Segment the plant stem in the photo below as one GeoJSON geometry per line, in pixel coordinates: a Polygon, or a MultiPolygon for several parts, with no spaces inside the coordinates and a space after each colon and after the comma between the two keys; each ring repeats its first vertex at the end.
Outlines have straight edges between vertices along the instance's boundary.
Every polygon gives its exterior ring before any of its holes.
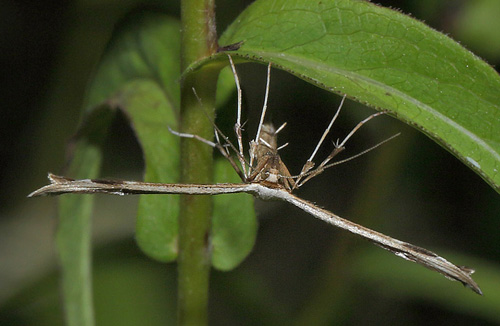
{"type": "MultiPolygon", "coordinates": [[[[182,196],[180,214],[178,273],[178,325],[206,325],[208,321],[208,296],[211,255],[210,233],[211,227],[212,203],[210,196],[182,196]]],[[[205,138],[213,138],[213,129],[210,121],[214,117],[215,94],[218,69],[204,69],[187,77],[182,81],[181,90],[181,127],[183,132],[200,135],[205,138]],[[201,106],[192,89],[195,89],[202,102],[201,106]]],[[[183,0],[181,6],[182,31],[181,42],[181,66],[183,72],[190,63],[216,52],[217,47],[214,7],[214,0],[183,0]]],[[[187,139],[181,139],[181,183],[211,183],[213,171],[212,152],[211,148],[199,142],[187,139]]]]}

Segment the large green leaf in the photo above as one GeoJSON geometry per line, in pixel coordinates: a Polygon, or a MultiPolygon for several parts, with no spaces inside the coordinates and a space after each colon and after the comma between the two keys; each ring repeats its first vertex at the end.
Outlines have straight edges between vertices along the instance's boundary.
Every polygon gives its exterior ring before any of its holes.
{"type": "MultiPolygon", "coordinates": [[[[455,155],[487,181],[491,186],[500,192],[500,76],[487,64],[448,37],[432,29],[420,22],[399,12],[362,1],[348,0],[296,1],[280,0],[272,1],[258,0],[246,9],[225,32],[220,39],[220,44],[225,45],[244,42],[232,55],[256,61],[271,62],[277,67],[288,71],[307,81],[333,92],[343,94],[380,110],[388,110],[390,114],[422,131],[455,155]]],[[[218,54],[218,59],[225,59],[225,55],[218,54]]],[[[197,69],[197,63],[190,68],[197,69]]]]}

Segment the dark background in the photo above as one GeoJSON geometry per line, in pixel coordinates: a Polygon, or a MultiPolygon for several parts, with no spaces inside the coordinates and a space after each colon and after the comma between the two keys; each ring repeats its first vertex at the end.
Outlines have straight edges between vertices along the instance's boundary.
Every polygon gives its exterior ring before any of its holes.
{"type": "MultiPolygon", "coordinates": [[[[404,324],[409,325],[491,325],[500,324],[491,307],[500,305],[486,282],[500,275],[500,201],[497,193],[453,156],[420,133],[390,117],[380,117],[363,128],[349,144],[348,152],[353,154],[398,132],[402,135],[381,148],[347,164],[336,167],[305,186],[298,194],[342,216],[396,237],[441,253],[456,263],[474,266],[477,270],[476,279],[485,293],[484,298],[420,267],[400,260],[362,240],[329,226],[285,204],[256,202],[260,227],[255,250],[241,266],[229,273],[212,272],[211,307],[211,324],[280,324],[287,320],[310,325],[404,324]],[[401,275],[389,279],[383,275],[401,275]],[[428,279],[430,283],[412,280],[428,279]]],[[[87,81],[99,59],[117,21],[134,8],[145,6],[178,16],[178,1],[13,1],[2,3],[0,14],[1,117],[0,258],[0,325],[61,325],[62,319],[54,245],[56,200],[48,198],[27,200],[26,194],[45,183],[46,171],[60,172],[64,164],[64,147],[76,128],[87,81]]],[[[139,252],[133,240],[135,198],[104,198],[100,196],[95,209],[95,288],[97,320],[100,325],[156,325],[172,323],[175,318],[175,264],[164,265],[151,261],[139,252]]],[[[281,142],[291,142],[281,156],[292,172],[298,172],[320,136],[324,125],[338,105],[340,98],[315,88],[283,72],[273,71],[270,104],[271,119],[277,124],[288,121],[288,127],[281,135],[281,142]]],[[[500,64],[500,6],[496,0],[458,1],[377,1],[384,6],[393,6],[448,34],[495,67],[500,64]]],[[[103,176],[141,179],[141,153],[125,120],[117,120],[109,140],[103,176]]],[[[259,112],[264,92],[265,67],[254,64],[238,66],[250,119],[259,112]]],[[[373,110],[348,101],[331,137],[340,138],[373,110]]],[[[217,1],[217,13],[219,34],[251,1],[217,1]]],[[[236,107],[234,100],[219,115],[223,126],[236,107]]]]}

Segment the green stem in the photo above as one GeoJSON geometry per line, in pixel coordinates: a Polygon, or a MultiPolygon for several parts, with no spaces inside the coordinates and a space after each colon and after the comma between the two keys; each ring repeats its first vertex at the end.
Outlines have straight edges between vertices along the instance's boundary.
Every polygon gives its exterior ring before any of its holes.
{"type": "MultiPolygon", "coordinates": [[[[207,317],[209,279],[211,260],[210,230],[211,226],[212,204],[210,196],[183,196],[181,200],[179,240],[178,275],[178,325],[204,325],[208,324],[207,317]]],[[[214,135],[210,120],[214,117],[215,94],[218,69],[203,69],[195,74],[189,76],[181,83],[181,125],[182,131],[210,139],[214,135]],[[202,102],[201,106],[192,89],[194,88],[202,102]]],[[[181,50],[181,66],[183,72],[190,63],[216,52],[217,47],[214,8],[214,0],[183,0],[181,6],[182,29],[181,50]]],[[[211,183],[213,173],[211,148],[199,142],[188,139],[181,139],[181,183],[211,183]]]]}

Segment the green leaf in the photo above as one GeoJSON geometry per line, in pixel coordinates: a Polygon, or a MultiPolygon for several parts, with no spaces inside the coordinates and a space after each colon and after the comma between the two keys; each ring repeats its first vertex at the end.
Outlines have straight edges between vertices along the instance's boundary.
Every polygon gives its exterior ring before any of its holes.
{"type": "MultiPolygon", "coordinates": [[[[487,64],[448,37],[432,29],[420,22],[399,12],[362,1],[347,0],[297,1],[280,0],[272,1],[258,0],[247,8],[224,33],[219,42],[222,46],[244,41],[240,49],[230,54],[251,60],[268,62],[324,89],[341,94],[346,94],[351,98],[380,110],[388,110],[390,114],[422,131],[456,156],[488,182],[491,186],[500,192],[500,76],[487,64]]],[[[218,60],[226,60],[226,54],[218,54],[218,60]]],[[[189,68],[194,69],[206,62],[200,62],[189,68]]]]}
{"type": "MultiPolygon", "coordinates": [[[[242,262],[250,252],[255,242],[258,227],[254,209],[253,208],[253,198],[250,194],[239,194],[223,195],[214,197],[214,210],[212,226],[212,242],[213,248],[212,259],[212,263],[215,268],[226,271],[234,268],[242,262]]],[[[241,181],[230,164],[225,160],[216,160],[214,175],[216,183],[239,183],[241,181]]]]}

